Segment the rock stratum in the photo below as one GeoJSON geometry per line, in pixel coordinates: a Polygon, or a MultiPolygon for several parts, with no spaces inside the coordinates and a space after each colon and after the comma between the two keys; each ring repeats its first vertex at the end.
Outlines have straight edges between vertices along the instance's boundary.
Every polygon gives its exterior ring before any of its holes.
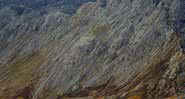
{"type": "Polygon", "coordinates": [[[176,99],[178,96],[182,98],[185,93],[185,48],[185,0],[96,0],[9,0],[1,0],[0,3],[0,87],[0,99],[67,99],[65,98],[74,99],[149,99],[176,99]]]}

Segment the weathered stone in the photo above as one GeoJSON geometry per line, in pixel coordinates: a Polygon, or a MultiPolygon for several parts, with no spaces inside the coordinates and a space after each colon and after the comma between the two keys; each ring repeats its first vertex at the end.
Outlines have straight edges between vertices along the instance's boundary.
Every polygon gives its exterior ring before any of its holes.
{"type": "Polygon", "coordinates": [[[0,36],[0,98],[30,98],[39,99],[54,98],[61,99],[65,98],[88,99],[98,98],[103,99],[131,98],[138,97],[146,99],[161,99],[176,95],[184,92],[184,50],[185,46],[184,39],[184,1],[182,0],[98,0],[94,2],[96,0],[32,0],[34,1],[25,0],[21,2],[18,0],[6,2],[3,0],[0,4],[0,36]]]}

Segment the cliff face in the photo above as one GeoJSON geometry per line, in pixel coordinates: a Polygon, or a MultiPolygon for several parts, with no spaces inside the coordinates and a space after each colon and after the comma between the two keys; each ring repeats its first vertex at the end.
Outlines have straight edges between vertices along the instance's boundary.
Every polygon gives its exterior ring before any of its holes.
{"type": "Polygon", "coordinates": [[[160,99],[183,94],[185,90],[184,67],[185,62],[184,49],[184,36],[185,2],[182,0],[98,0],[95,2],[88,2],[94,0],[36,0],[34,1],[24,0],[27,4],[21,3],[17,0],[16,3],[12,1],[2,3],[0,13],[0,41],[0,98],[4,98],[47,99],[57,99],[82,97],[86,98],[107,98],[114,99],[121,98],[121,99],[138,97],[145,99],[160,99]],[[35,8],[30,5],[39,4],[41,6],[35,8]],[[69,8],[71,10],[63,10],[69,8]],[[41,4],[37,2],[42,2],[41,4]]]}

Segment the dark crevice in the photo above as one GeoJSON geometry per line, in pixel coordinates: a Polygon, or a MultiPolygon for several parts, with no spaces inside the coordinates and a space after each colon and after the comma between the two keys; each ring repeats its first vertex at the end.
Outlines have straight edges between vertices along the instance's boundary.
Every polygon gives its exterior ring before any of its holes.
{"type": "Polygon", "coordinates": [[[32,97],[33,85],[29,85],[31,86],[28,86],[23,89],[19,91],[18,91],[16,96],[12,97],[12,99],[16,99],[20,98],[27,99],[32,99],[32,97]]]}

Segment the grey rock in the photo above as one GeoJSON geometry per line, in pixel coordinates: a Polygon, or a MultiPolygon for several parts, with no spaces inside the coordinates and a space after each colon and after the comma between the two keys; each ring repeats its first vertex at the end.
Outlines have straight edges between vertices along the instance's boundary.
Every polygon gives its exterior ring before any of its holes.
{"type": "MultiPolygon", "coordinates": [[[[29,0],[24,0],[24,2],[19,2],[19,0],[15,0],[15,2],[11,1],[8,2],[2,1],[0,13],[0,18],[5,20],[0,21],[0,52],[0,85],[0,96],[14,98],[20,97],[25,91],[22,89],[28,86],[34,86],[31,90],[25,94],[30,97],[35,99],[57,97],[61,98],[66,97],[85,97],[92,96],[96,97],[103,96],[113,96],[117,98],[127,98],[131,95],[137,95],[141,91],[147,99],[156,99],[169,97],[176,94],[175,83],[178,77],[176,68],[184,68],[184,62],[181,63],[184,57],[181,51],[184,46],[184,30],[183,25],[184,11],[183,0],[97,0],[97,2],[91,2],[95,0],[36,0],[29,2],[29,0]],[[6,96],[7,92],[2,90],[5,86],[8,90],[13,91],[12,95],[6,96]],[[170,75],[177,75],[171,78],[170,75]],[[11,84],[13,80],[15,83],[11,84]],[[25,76],[21,75],[28,74],[25,76]]],[[[181,70],[180,75],[185,73],[181,70]]],[[[25,95],[21,97],[27,98],[25,95]]]]}

